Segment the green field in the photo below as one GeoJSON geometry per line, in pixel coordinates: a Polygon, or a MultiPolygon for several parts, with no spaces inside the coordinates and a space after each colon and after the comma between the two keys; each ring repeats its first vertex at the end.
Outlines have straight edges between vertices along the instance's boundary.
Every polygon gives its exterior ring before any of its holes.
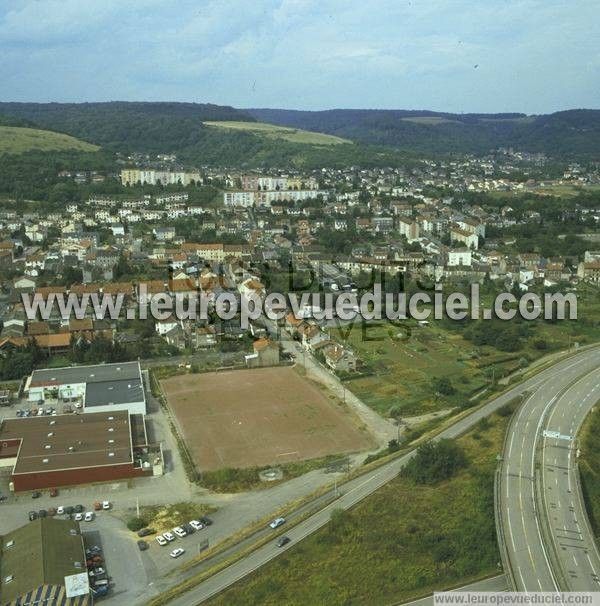
{"type": "Polygon", "coordinates": [[[417,598],[433,591],[460,585],[496,573],[499,560],[494,523],[493,484],[497,453],[501,452],[503,439],[508,421],[507,411],[502,411],[504,416],[496,415],[485,421],[457,441],[468,461],[468,466],[452,478],[435,485],[416,485],[409,478],[398,477],[348,512],[339,512],[335,520],[221,595],[209,602],[211,606],[237,605],[288,606],[362,606],[393,604],[417,598]]]}
{"type": "Polygon", "coordinates": [[[364,330],[359,326],[354,326],[348,334],[347,328],[331,330],[331,337],[346,342],[355,351],[366,366],[366,376],[346,381],[346,387],[367,404],[386,417],[392,408],[399,408],[400,414],[408,416],[425,414],[450,406],[460,406],[475,392],[485,387],[487,382],[482,370],[477,348],[463,339],[460,335],[446,332],[433,323],[426,327],[419,326],[416,322],[409,322],[410,334],[386,322],[374,325],[370,323],[364,330]],[[448,398],[436,396],[432,387],[433,378],[448,376],[457,392],[448,398]]]}
{"type": "Polygon", "coordinates": [[[50,151],[76,150],[87,152],[97,151],[99,147],[80,140],[65,134],[50,131],[27,128],[4,126],[0,126],[0,154],[17,154],[33,150],[50,151]]]}
{"type": "Polygon", "coordinates": [[[351,144],[352,142],[346,139],[330,135],[258,122],[228,121],[207,121],[202,123],[208,126],[249,132],[270,138],[281,139],[294,143],[314,145],[328,145],[351,144]]]}

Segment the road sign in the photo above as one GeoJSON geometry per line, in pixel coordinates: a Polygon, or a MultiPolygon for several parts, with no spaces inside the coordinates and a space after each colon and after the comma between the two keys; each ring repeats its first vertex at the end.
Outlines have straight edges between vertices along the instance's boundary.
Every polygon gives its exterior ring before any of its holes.
{"type": "Polygon", "coordinates": [[[563,440],[568,441],[572,441],[572,437],[571,436],[562,434],[558,431],[544,430],[542,435],[546,438],[563,440]]]}

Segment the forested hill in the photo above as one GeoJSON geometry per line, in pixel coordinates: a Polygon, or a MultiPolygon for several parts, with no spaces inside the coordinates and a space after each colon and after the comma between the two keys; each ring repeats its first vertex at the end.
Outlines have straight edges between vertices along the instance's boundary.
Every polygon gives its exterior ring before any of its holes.
{"type": "Polygon", "coordinates": [[[211,120],[254,121],[248,114],[230,107],[207,104],[164,102],[108,102],[104,103],[0,103],[0,115],[30,122],[47,129],[68,134],[105,147],[125,151],[139,151],[153,153],[164,153],[175,152],[199,143],[202,139],[202,122],[211,120]]]}
{"type": "Polygon", "coordinates": [[[280,125],[317,131],[367,143],[390,146],[415,152],[441,154],[452,152],[480,154],[501,147],[511,147],[524,151],[545,153],[550,156],[600,159],[600,110],[570,110],[547,115],[529,116],[522,114],[454,114],[428,111],[390,110],[350,110],[340,109],[321,111],[305,111],[270,109],[247,109],[247,113],[258,120],[280,125]]]}

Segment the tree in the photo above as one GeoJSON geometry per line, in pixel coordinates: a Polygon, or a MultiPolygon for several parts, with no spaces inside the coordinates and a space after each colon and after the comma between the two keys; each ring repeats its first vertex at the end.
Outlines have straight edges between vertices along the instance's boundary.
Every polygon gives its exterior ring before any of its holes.
{"type": "Polygon", "coordinates": [[[435,442],[429,442],[419,447],[416,454],[401,472],[402,476],[410,479],[419,484],[436,484],[453,476],[457,471],[466,466],[467,460],[462,450],[455,442],[446,439],[435,442]]]}
{"type": "Polygon", "coordinates": [[[446,396],[454,394],[456,390],[455,389],[451,381],[448,377],[444,376],[445,377],[435,377],[432,381],[432,387],[435,393],[437,393],[446,396]]]}

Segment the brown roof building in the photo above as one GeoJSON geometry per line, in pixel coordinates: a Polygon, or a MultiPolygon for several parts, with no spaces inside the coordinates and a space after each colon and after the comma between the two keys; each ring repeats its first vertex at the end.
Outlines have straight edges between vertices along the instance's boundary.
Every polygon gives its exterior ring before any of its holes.
{"type": "Polygon", "coordinates": [[[7,419],[0,424],[0,459],[5,467],[12,464],[11,484],[13,490],[19,491],[105,481],[152,475],[154,464],[148,449],[143,416],[138,419],[124,410],[110,413],[105,412],[7,419]]]}

